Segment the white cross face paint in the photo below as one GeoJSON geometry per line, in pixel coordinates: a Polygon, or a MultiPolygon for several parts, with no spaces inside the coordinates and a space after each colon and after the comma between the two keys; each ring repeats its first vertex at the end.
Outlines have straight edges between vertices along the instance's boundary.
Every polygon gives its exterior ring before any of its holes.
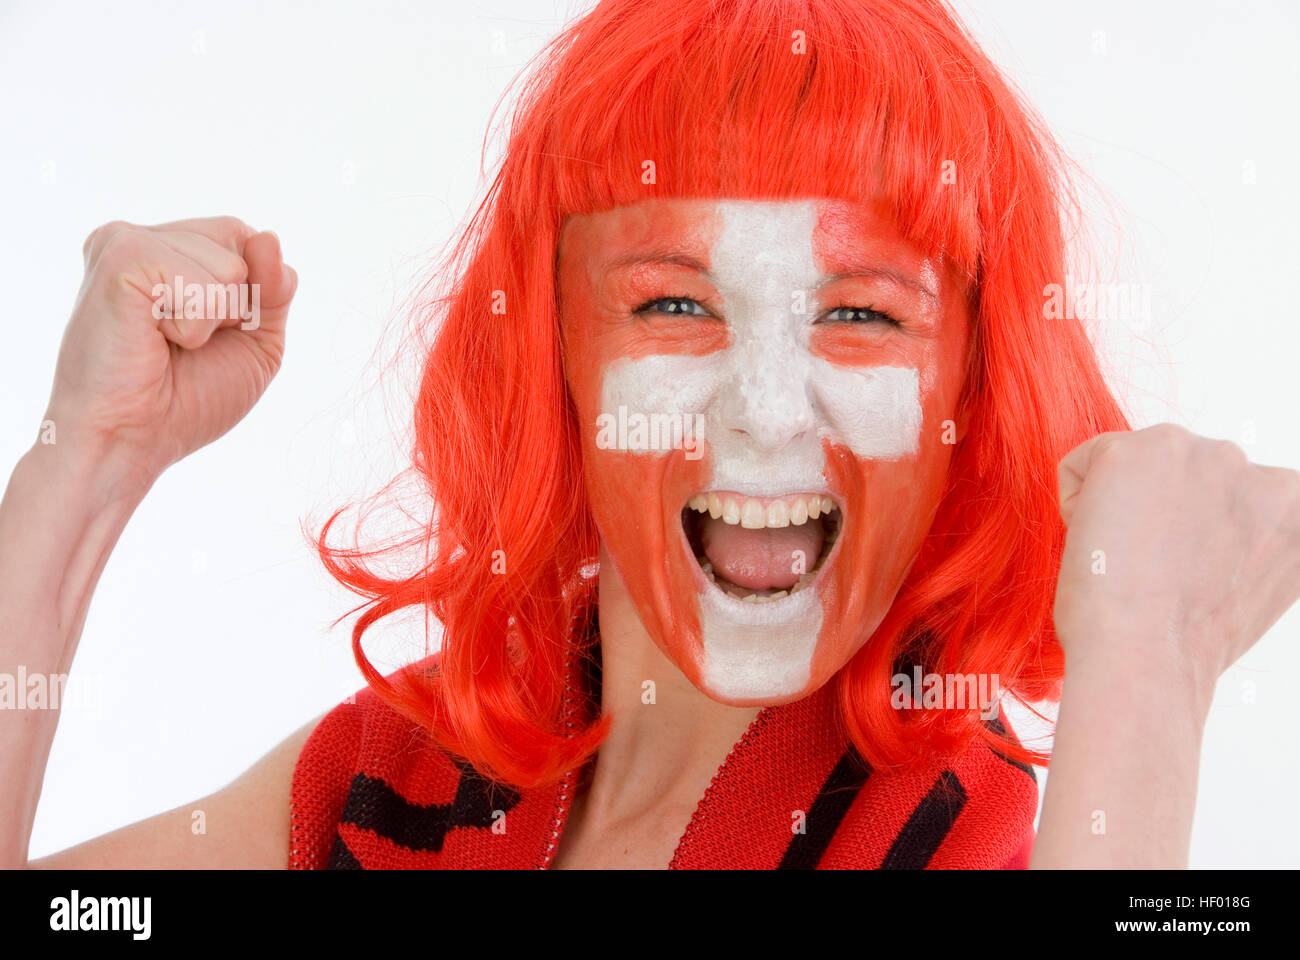
{"type": "MultiPolygon", "coordinates": [[[[927,402],[942,407],[955,399],[955,389],[935,389],[938,298],[891,296],[927,319],[912,335],[882,320],[844,322],[840,307],[880,318],[875,303],[832,303],[840,277],[822,261],[842,236],[865,236],[888,254],[907,250],[894,235],[874,236],[865,228],[880,225],[858,209],[845,228],[842,204],[827,215],[828,201],[646,201],[666,206],[692,204],[685,221],[695,232],[644,220],[614,235],[632,246],[663,245],[664,234],[707,249],[707,270],[686,280],[678,263],[672,280],[638,274],[620,309],[639,309],[633,299],[695,301],[696,313],[657,313],[649,329],[630,326],[626,340],[566,321],[570,341],[586,336],[602,343],[570,379],[583,419],[589,493],[603,539],[651,637],[708,695],[730,703],[779,703],[811,692],[839,668],[885,613],[929,522],[947,457],[921,454],[927,402]],[[623,449],[593,460],[588,437],[596,420],[623,411],[701,425],[705,456],[702,464],[685,464],[682,450],[623,449]],[[628,518],[633,485],[641,487],[647,522],[628,518]],[[881,580],[863,588],[854,573],[881,580]]],[[[865,270],[877,292],[888,270],[865,270]]],[[[911,272],[934,282],[934,271],[916,257],[922,269],[911,272]]]]}

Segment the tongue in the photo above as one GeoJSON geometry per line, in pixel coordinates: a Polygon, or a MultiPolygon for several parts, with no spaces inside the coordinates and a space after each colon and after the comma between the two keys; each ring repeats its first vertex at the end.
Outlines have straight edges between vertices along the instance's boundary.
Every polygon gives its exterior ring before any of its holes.
{"type": "Polygon", "coordinates": [[[821,551],[824,533],[821,521],[811,519],[804,524],[777,528],[749,529],[705,516],[700,529],[701,544],[715,574],[737,585],[751,590],[786,589],[795,585],[802,574],[811,571],[821,551]]]}

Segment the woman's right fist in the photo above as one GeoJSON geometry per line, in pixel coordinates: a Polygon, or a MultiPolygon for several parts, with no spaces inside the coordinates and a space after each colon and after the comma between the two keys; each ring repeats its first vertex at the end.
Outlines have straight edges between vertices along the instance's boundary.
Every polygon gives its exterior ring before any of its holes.
{"type": "Polygon", "coordinates": [[[53,423],[58,442],[89,442],[124,460],[148,484],[168,466],[225,433],[245,415],[261,396],[282,362],[286,315],[298,281],[295,271],[283,262],[277,236],[257,231],[233,217],[182,220],[151,227],[114,222],[99,227],[85,240],[85,276],[61,345],[47,417],[53,423]]]}

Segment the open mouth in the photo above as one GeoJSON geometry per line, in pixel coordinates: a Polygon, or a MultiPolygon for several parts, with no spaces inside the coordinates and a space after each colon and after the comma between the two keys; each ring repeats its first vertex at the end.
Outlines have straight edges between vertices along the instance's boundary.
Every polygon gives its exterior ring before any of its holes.
{"type": "Polygon", "coordinates": [[[754,603],[772,602],[799,592],[813,582],[829,558],[842,528],[841,510],[832,498],[823,494],[806,493],[769,497],[751,497],[727,491],[712,491],[694,495],[682,510],[683,531],[694,558],[708,580],[731,597],[754,603]]]}

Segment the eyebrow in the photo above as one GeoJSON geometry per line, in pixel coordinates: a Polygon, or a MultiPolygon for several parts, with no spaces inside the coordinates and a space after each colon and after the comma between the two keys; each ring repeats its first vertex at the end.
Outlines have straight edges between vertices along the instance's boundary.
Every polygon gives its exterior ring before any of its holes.
{"type": "Polygon", "coordinates": [[[689,254],[678,251],[648,251],[626,254],[608,262],[608,268],[635,266],[656,263],[676,265],[695,270],[711,278],[709,270],[701,260],[689,254]]]}
{"type": "MultiPolygon", "coordinates": [[[[940,299],[938,293],[920,280],[907,273],[887,268],[856,266],[845,271],[823,276],[817,285],[817,289],[844,279],[862,278],[885,280],[914,291],[936,302],[940,299]]],[[[680,266],[697,271],[712,281],[712,275],[704,263],[692,255],[675,250],[667,251],[645,251],[625,254],[608,262],[608,269],[658,263],[680,266]]]]}
{"type": "Polygon", "coordinates": [[[887,268],[863,267],[855,267],[844,272],[827,275],[817,286],[821,287],[840,280],[856,278],[882,279],[907,288],[923,295],[936,302],[940,299],[937,291],[933,290],[919,279],[907,273],[887,268]]]}

